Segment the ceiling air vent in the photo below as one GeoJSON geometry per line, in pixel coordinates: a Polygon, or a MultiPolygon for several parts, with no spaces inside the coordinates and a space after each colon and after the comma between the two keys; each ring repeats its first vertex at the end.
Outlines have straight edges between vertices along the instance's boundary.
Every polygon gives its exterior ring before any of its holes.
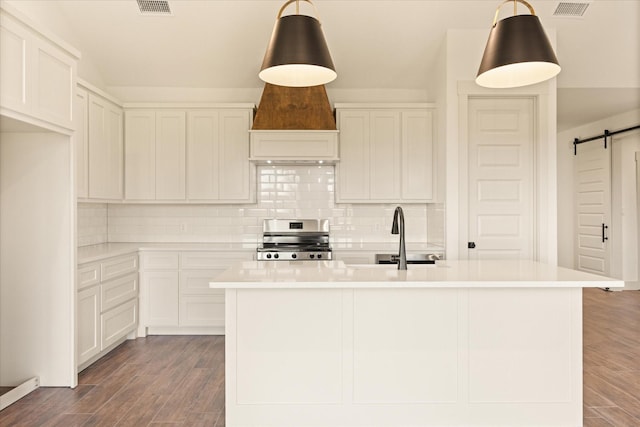
{"type": "Polygon", "coordinates": [[[560,2],[557,6],[552,16],[561,17],[572,17],[576,18],[578,17],[582,17],[586,11],[590,3],[588,2],[560,2]]]}
{"type": "Polygon", "coordinates": [[[164,16],[168,16],[172,15],[171,9],[167,0],[137,0],[137,2],[141,15],[164,16]]]}

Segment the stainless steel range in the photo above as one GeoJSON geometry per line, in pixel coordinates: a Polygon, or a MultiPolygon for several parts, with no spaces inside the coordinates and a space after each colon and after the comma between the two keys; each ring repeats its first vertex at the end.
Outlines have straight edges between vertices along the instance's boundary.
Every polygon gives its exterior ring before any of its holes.
{"type": "Polygon", "coordinates": [[[263,225],[263,245],[257,248],[257,260],[332,260],[332,251],[329,245],[329,221],[325,219],[265,219],[263,225]]]}

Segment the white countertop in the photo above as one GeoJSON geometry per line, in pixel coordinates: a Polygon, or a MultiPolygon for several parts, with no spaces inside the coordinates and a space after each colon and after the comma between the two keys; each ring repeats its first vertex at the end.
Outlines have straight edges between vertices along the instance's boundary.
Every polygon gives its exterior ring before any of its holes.
{"type": "MultiPolygon", "coordinates": [[[[83,264],[98,261],[103,259],[127,254],[142,250],[190,251],[230,251],[255,252],[257,246],[261,244],[256,242],[236,243],[224,242],[220,243],[210,242],[201,243],[179,242],[161,242],[155,243],[132,242],[128,243],[106,243],[79,247],[77,251],[77,264],[83,264]]],[[[342,252],[357,251],[376,253],[398,253],[398,243],[378,242],[359,243],[337,242],[331,244],[334,254],[342,252]]],[[[441,253],[445,250],[440,247],[425,243],[407,243],[407,253],[441,253]]]]}
{"type": "Polygon", "coordinates": [[[106,258],[123,255],[145,250],[164,251],[220,251],[256,252],[256,243],[190,243],[186,242],[164,243],[155,243],[133,242],[131,243],[108,243],[79,247],[77,253],[77,263],[81,264],[98,261],[106,258]]]}
{"type": "Polygon", "coordinates": [[[340,261],[265,261],[253,261],[239,263],[218,276],[210,283],[210,287],[219,289],[232,288],[424,288],[455,288],[486,287],[509,288],[572,287],[602,287],[615,288],[625,286],[623,281],[531,261],[519,260],[499,260],[461,261],[442,261],[434,265],[409,265],[407,271],[399,271],[394,265],[346,265],[340,261]]]}

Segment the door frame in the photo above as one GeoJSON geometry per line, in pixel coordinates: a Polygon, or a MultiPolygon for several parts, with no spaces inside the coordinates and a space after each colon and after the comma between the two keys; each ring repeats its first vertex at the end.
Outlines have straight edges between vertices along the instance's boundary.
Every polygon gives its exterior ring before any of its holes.
{"type": "MultiPolygon", "coordinates": [[[[447,209],[447,222],[454,222],[457,226],[454,231],[447,234],[447,257],[454,259],[468,259],[468,226],[469,222],[468,209],[468,153],[469,141],[468,128],[469,120],[468,116],[469,98],[529,98],[533,100],[534,163],[533,178],[534,233],[533,260],[557,266],[557,172],[555,82],[547,82],[526,87],[510,89],[489,89],[478,86],[472,81],[460,81],[457,86],[458,90],[458,131],[457,158],[447,160],[447,168],[457,168],[456,183],[447,181],[448,193],[453,196],[455,190],[455,205],[451,203],[452,197],[448,198],[447,209]]],[[[447,179],[453,176],[449,173],[447,179]]]]}

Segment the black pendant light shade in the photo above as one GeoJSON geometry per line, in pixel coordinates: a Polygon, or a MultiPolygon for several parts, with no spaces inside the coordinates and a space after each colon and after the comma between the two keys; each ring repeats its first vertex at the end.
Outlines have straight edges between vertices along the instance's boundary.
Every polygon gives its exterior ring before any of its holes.
{"type": "Polygon", "coordinates": [[[476,78],[476,83],[481,86],[492,88],[507,88],[525,86],[541,82],[554,77],[559,73],[561,69],[552,47],[537,16],[530,5],[522,0],[508,0],[504,3],[517,1],[526,5],[531,11],[532,15],[517,15],[497,21],[498,9],[476,78]]]}
{"type": "Polygon", "coordinates": [[[281,16],[283,9],[289,4],[297,0],[290,0],[281,8],[264,58],[259,76],[265,82],[280,86],[299,87],[305,87],[321,85],[333,81],[337,76],[322,30],[320,22],[311,16],[298,14],[281,16]]]}

